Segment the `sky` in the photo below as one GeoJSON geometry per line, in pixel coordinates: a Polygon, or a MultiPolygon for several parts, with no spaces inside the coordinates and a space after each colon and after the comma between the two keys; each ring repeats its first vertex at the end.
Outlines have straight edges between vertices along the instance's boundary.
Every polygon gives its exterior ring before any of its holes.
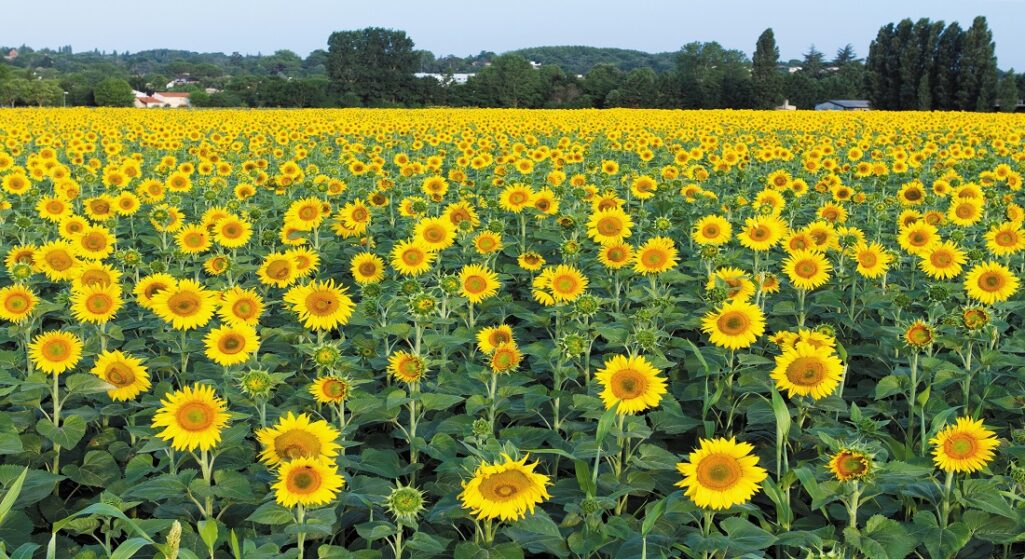
{"type": "Polygon", "coordinates": [[[690,41],[713,41],[751,54],[758,35],[767,27],[773,27],[783,60],[800,57],[812,44],[829,56],[846,43],[851,43],[862,58],[880,26],[908,17],[959,22],[966,29],[977,14],[986,16],[997,44],[998,66],[1025,71],[1025,0],[788,0],[750,1],[728,0],[643,0],[608,2],[576,0],[518,0],[496,3],[479,0],[388,0],[352,2],[340,0],[172,0],[168,2],[113,0],[48,0],[44,3],[0,0],[0,45],[46,47],[72,46],[74,50],[137,51],[160,47],[196,51],[253,54],[288,49],[304,56],[314,49],[325,48],[330,32],[374,26],[405,30],[421,50],[464,56],[485,51],[502,52],[531,46],[580,45],[627,48],[651,52],[675,51],[690,41]]]}

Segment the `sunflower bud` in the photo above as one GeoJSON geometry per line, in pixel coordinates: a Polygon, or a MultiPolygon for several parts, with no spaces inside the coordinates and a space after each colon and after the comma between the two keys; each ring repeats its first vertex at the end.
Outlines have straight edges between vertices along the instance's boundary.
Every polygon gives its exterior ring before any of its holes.
{"type": "Polygon", "coordinates": [[[579,243],[576,241],[571,239],[567,240],[562,244],[561,249],[562,254],[566,256],[573,256],[579,253],[581,248],[579,243]]]}
{"type": "Polygon", "coordinates": [[[252,399],[257,400],[268,400],[273,394],[275,386],[279,383],[269,372],[259,369],[253,369],[244,373],[239,379],[239,384],[241,391],[252,399]]]}
{"type": "Polygon", "coordinates": [[[17,281],[24,281],[29,279],[34,273],[31,266],[25,263],[17,263],[9,271],[11,278],[17,281]]]}
{"type": "Polygon", "coordinates": [[[580,507],[582,512],[586,515],[590,515],[598,512],[602,510],[603,508],[600,502],[596,499],[592,497],[588,497],[580,502],[580,507]]]}
{"type": "Polygon", "coordinates": [[[341,359],[340,351],[334,345],[324,344],[315,348],[312,355],[314,363],[320,368],[325,369],[330,369],[335,367],[341,359]]]}
{"type": "Polygon", "coordinates": [[[636,331],[635,336],[638,345],[645,351],[652,351],[658,347],[658,337],[656,332],[649,328],[643,328],[636,331]]]}
{"type": "Polygon", "coordinates": [[[580,315],[586,317],[593,317],[600,309],[601,303],[599,298],[589,294],[586,294],[577,299],[574,305],[574,310],[580,315]]]}
{"type": "Polygon", "coordinates": [[[460,282],[458,277],[454,275],[447,275],[442,278],[440,284],[442,289],[448,296],[455,296],[459,295],[461,286],[460,287],[460,282]]]}
{"type": "Polygon", "coordinates": [[[397,520],[410,522],[415,521],[424,508],[425,501],[423,492],[416,488],[411,486],[404,486],[400,484],[387,496],[385,503],[386,510],[397,520]]]}
{"type": "Polygon", "coordinates": [[[412,296],[420,291],[420,284],[415,280],[409,279],[402,282],[400,286],[400,294],[407,296],[412,296]]]}
{"type": "Polygon", "coordinates": [[[942,302],[948,300],[950,295],[949,291],[945,286],[941,285],[933,285],[929,287],[928,296],[930,300],[938,302],[942,302]]]}
{"type": "Polygon", "coordinates": [[[563,336],[559,341],[559,347],[564,356],[568,358],[573,358],[584,354],[587,350],[587,340],[585,336],[577,333],[571,333],[563,336]]]}
{"type": "Polygon", "coordinates": [[[472,430],[473,436],[481,438],[486,437],[490,437],[493,433],[493,428],[490,420],[479,418],[472,422],[472,430]]]}

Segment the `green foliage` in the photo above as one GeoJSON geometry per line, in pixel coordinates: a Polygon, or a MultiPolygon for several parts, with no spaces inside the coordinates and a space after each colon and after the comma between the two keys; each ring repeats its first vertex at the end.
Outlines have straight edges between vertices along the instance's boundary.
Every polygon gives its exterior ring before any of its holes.
{"type": "Polygon", "coordinates": [[[131,107],[134,100],[134,96],[131,84],[122,79],[116,78],[108,78],[94,85],[92,94],[95,104],[99,106],[118,107],[131,107]]]}

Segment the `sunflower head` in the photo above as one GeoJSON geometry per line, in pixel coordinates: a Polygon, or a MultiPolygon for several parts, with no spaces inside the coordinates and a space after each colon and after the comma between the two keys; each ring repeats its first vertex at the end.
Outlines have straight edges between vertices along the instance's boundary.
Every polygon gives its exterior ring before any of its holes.
{"type": "Polygon", "coordinates": [[[535,472],[538,462],[527,464],[528,457],[524,456],[521,460],[514,460],[507,455],[503,455],[503,461],[481,464],[477,469],[472,479],[463,483],[463,490],[459,497],[462,507],[479,519],[498,519],[510,521],[523,518],[529,510],[532,515],[536,505],[550,498],[547,487],[550,483],[549,477],[535,472]]]}
{"type": "Polygon", "coordinates": [[[415,521],[420,514],[424,509],[425,502],[424,492],[413,486],[409,486],[398,483],[385,500],[385,508],[396,520],[408,522],[415,521]]]}
{"type": "Polygon", "coordinates": [[[837,480],[842,482],[862,480],[875,473],[875,465],[871,454],[862,449],[853,447],[844,447],[832,455],[828,464],[828,468],[837,480]]]}

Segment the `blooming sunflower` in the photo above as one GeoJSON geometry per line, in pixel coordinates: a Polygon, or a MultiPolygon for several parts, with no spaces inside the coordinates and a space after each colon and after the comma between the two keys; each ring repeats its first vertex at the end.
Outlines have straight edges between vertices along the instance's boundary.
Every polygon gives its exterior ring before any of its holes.
{"type": "Polygon", "coordinates": [[[152,422],[153,429],[163,428],[156,437],[170,442],[173,449],[181,451],[191,451],[198,449],[208,451],[220,442],[222,429],[227,424],[229,417],[226,401],[216,396],[213,386],[198,383],[168,394],[161,402],[161,406],[154,416],[152,422]]]}
{"type": "Polygon", "coordinates": [[[779,243],[787,229],[786,224],[778,217],[770,215],[751,218],[746,219],[744,229],[736,236],[743,247],[758,251],[766,251],[779,243]]]}
{"type": "Polygon", "coordinates": [[[20,284],[16,284],[0,289],[0,318],[16,324],[19,324],[27,320],[35,308],[39,300],[35,293],[28,287],[20,284]]]}
{"type": "Polygon", "coordinates": [[[991,304],[1009,299],[1018,289],[1020,282],[1019,278],[1007,267],[997,262],[990,261],[977,264],[968,271],[964,280],[964,287],[969,297],[986,304],[991,304]]]}
{"type": "Polygon", "coordinates": [[[396,379],[406,383],[412,383],[420,381],[425,374],[427,369],[426,362],[423,357],[406,351],[396,351],[388,358],[388,372],[396,379]]]}
{"type": "Polygon", "coordinates": [[[348,397],[351,387],[349,380],[343,377],[334,375],[326,375],[318,378],[310,385],[309,390],[310,393],[318,403],[325,404],[336,404],[342,402],[348,397]]]}
{"type": "Polygon", "coordinates": [[[80,263],[75,246],[65,241],[53,241],[40,247],[35,251],[34,260],[35,265],[52,281],[62,281],[72,279],[75,267],[80,263]]]}
{"type": "Polygon", "coordinates": [[[278,504],[285,507],[321,505],[331,502],[345,485],[344,479],[337,471],[337,467],[334,463],[322,458],[299,458],[282,464],[277,471],[277,481],[272,486],[278,504]]]}
{"type": "Polygon", "coordinates": [[[230,326],[226,325],[210,330],[204,338],[205,354],[210,360],[224,367],[246,362],[252,353],[258,349],[261,340],[253,327],[243,323],[230,326]]]}
{"type": "Polygon", "coordinates": [[[517,259],[518,266],[528,271],[536,271],[542,268],[546,262],[542,255],[536,252],[531,251],[529,252],[525,252],[519,255],[517,259]]]}
{"type": "Polygon", "coordinates": [[[956,244],[950,241],[936,243],[922,255],[919,262],[919,268],[933,279],[949,279],[955,277],[961,273],[963,265],[966,261],[966,255],[956,244]]]}
{"type": "Polygon", "coordinates": [[[726,290],[728,300],[736,300],[745,301],[755,294],[755,284],[750,278],[748,273],[738,268],[730,267],[725,267],[717,270],[709,276],[705,286],[706,290],[711,290],[719,286],[723,286],[726,290]]]}
{"type": "Polygon", "coordinates": [[[376,255],[370,252],[362,252],[354,255],[350,262],[350,270],[355,282],[361,285],[368,285],[380,282],[384,276],[384,263],[382,259],[376,255]]]}
{"type": "Polygon", "coordinates": [[[833,392],[839,383],[843,370],[843,364],[829,347],[817,347],[799,340],[794,346],[784,349],[783,354],[775,357],[776,365],[770,376],[776,383],[777,389],[787,391],[789,397],[800,396],[810,396],[814,401],[827,396],[833,392]]]}
{"type": "Polygon", "coordinates": [[[695,224],[691,235],[694,242],[700,245],[720,246],[727,243],[732,237],[732,226],[729,221],[722,217],[717,215],[710,215],[700,218],[695,224]]]}
{"type": "Polygon", "coordinates": [[[661,273],[674,268],[677,264],[677,251],[674,243],[671,239],[664,237],[653,237],[637,248],[634,258],[634,271],[645,275],[661,273]]]}
{"type": "Polygon", "coordinates": [[[214,226],[214,239],[218,245],[227,248],[239,248],[245,245],[252,238],[252,226],[248,221],[233,215],[228,215],[219,220],[214,226]]]}
{"type": "Polygon", "coordinates": [[[595,373],[595,379],[602,385],[603,391],[599,394],[607,410],[611,408],[618,403],[617,414],[633,414],[657,407],[666,391],[666,379],[660,376],[660,370],[656,368],[643,356],[615,356],[606,360],[603,368],[595,373]]]}
{"type": "Polygon", "coordinates": [[[716,310],[708,313],[702,318],[702,330],[710,336],[710,341],[717,346],[735,350],[749,347],[764,333],[765,325],[765,318],[759,307],[744,301],[731,301],[724,304],[716,310]]]}
{"type": "Polygon", "coordinates": [[[495,272],[483,266],[475,264],[471,264],[463,267],[459,276],[461,294],[470,302],[476,304],[496,295],[501,285],[495,272]]]}
{"type": "Polygon", "coordinates": [[[873,461],[871,455],[856,449],[844,448],[834,454],[828,463],[828,467],[838,481],[844,482],[860,480],[872,474],[873,470],[873,461]]]}
{"type": "Polygon", "coordinates": [[[317,330],[331,330],[348,323],[356,304],[349,298],[344,287],[337,287],[332,279],[326,281],[314,281],[304,285],[294,287],[285,294],[284,301],[292,306],[292,310],[296,313],[306,328],[317,330]]]}
{"type": "Polygon", "coordinates": [[[151,385],[148,372],[141,359],[132,356],[119,351],[104,351],[98,355],[92,369],[91,373],[114,387],[106,393],[113,401],[124,401],[133,399],[142,392],[148,390],[151,385]]]}
{"type": "Polygon", "coordinates": [[[478,254],[485,255],[495,253],[499,251],[503,248],[503,243],[501,234],[490,231],[482,231],[475,236],[473,241],[474,247],[478,254]]]}
{"type": "Polygon", "coordinates": [[[503,453],[503,461],[492,463],[482,463],[476,470],[472,479],[462,484],[463,490],[458,496],[463,508],[469,511],[478,519],[498,519],[510,521],[523,518],[528,511],[533,514],[535,507],[551,497],[547,490],[550,480],[548,476],[534,472],[539,462],[527,464],[527,455],[517,461],[503,453]]]}
{"type": "Polygon", "coordinates": [[[75,319],[81,322],[104,324],[110,321],[120,309],[123,303],[121,296],[121,287],[117,284],[109,284],[107,285],[89,285],[73,290],[70,301],[71,305],[71,312],[75,319]]]}
{"type": "Polygon", "coordinates": [[[270,253],[264,257],[263,261],[257,272],[260,282],[264,284],[280,288],[286,287],[297,281],[300,276],[295,260],[290,254],[284,253],[270,253]]]}
{"type": "Polygon", "coordinates": [[[622,268],[629,264],[634,258],[633,249],[629,244],[618,242],[602,245],[598,253],[599,262],[608,269],[617,270],[622,268]]]}
{"type": "Polygon", "coordinates": [[[898,241],[902,249],[913,255],[920,255],[925,253],[935,244],[940,240],[936,227],[932,226],[927,223],[922,222],[920,223],[914,223],[901,229],[898,237],[898,241]]]}
{"type": "Polygon", "coordinates": [[[155,314],[178,330],[188,330],[204,326],[211,320],[216,308],[217,294],[204,288],[199,282],[189,279],[177,280],[175,285],[166,288],[158,292],[151,297],[151,304],[155,314]]]}
{"type": "Polygon", "coordinates": [[[491,354],[490,365],[493,372],[498,373],[506,373],[515,370],[519,365],[522,360],[522,355],[515,342],[510,342],[499,343],[491,354]]]}
{"type": "Polygon", "coordinates": [[[562,264],[546,270],[547,276],[546,286],[550,290],[552,298],[558,302],[572,302],[579,298],[584,292],[588,286],[589,282],[587,277],[575,267],[568,265],[562,264]]]}
{"type": "Polygon", "coordinates": [[[619,242],[630,236],[633,224],[632,217],[618,206],[595,211],[589,216],[587,235],[596,242],[603,245],[619,242]]]}
{"type": "Polygon", "coordinates": [[[136,301],[141,307],[152,310],[153,309],[152,298],[158,293],[166,289],[175,287],[178,281],[171,275],[164,273],[156,273],[142,278],[138,281],[133,289],[133,293],[136,297],[136,301]]]}
{"type": "Polygon", "coordinates": [[[176,233],[176,242],[180,251],[185,254],[199,254],[209,250],[213,242],[206,227],[201,224],[192,224],[184,227],[176,233]]]}
{"type": "Polygon", "coordinates": [[[429,270],[435,259],[435,253],[429,250],[419,242],[414,240],[405,240],[397,243],[392,250],[391,255],[391,264],[393,268],[403,275],[412,276],[419,276],[429,270]]]}
{"type": "Polygon", "coordinates": [[[454,242],[456,229],[450,220],[443,217],[435,217],[431,218],[424,218],[417,223],[414,229],[413,239],[420,243],[422,247],[431,252],[438,252],[451,246],[454,242]]]}
{"type": "Polygon", "coordinates": [[[852,250],[854,258],[857,263],[856,271],[865,278],[876,278],[886,273],[893,258],[879,243],[873,243],[859,242],[852,250]]]}
{"type": "Polygon", "coordinates": [[[264,309],[263,299],[254,289],[245,289],[236,286],[222,292],[217,312],[221,319],[231,325],[245,324],[251,326],[257,325],[264,309]]]}
{"type": "Polygon", "coordinates": [[[312,420],[308,414],[302,412],[297,416],[290,412],[281,417],[274,426],[260,429],[255,432],[256,438],[263,447],[260,458],[267,466],[276,466],[282,463],[302,458],[319,458],[332,459],[338,455],[340,446],[336,442],[340,433],[324,420],[312,420]]]}
{"type": "Polygon", "coordinates": [[[36,367],[48,374],[59,374],[75,367],[82,357],[83,342],[77,335],[67,332],[54,330],[37,335],[29,346],[28,351],[29,357],[36,367]]]}
{"type": "Polygon", "coordinates": [[[1000,445],[994,432],[985,427],[981,419],[977,420],[969,417],[962,417],[957,419],[954,425],[949,425],[937,433],[929,442],[934,445],[933,456],[936,466],[946,472],[955,472],[972,473],[982,469],[994,458],[994,449],[1000,445]]]}
{"type": "Polygon", "coordinates": [[[783,263],[784,270],[796,289],[812,290],[826,283],[830,277],[829,273],[833,268],[824,255],[811,251],[799,251],[790,255],[783,263]]]}
{"type": "Polygon", "coordinates": [[[677,463],[677,469],[684,478],[676,486],[685,489],[685,493],[698,507],[715,510],[720,510],[748,502],[760,488],[759,484],[768,477],[766,470],[758,466],[758,457],[750,455],[754,449],[752,445],[742,442],[738,443],[735,439],[716,438],[718,439],[700,439],[700,447],[689,454],[689,462],[677,463]]]}
{"type": "Polygon", "coordinates": [[[503,324],[498,326],[486,327],[479,330],[477,334],[477,345],[479,350],[483,353],[489,355],[501,344],[513,342],[513,332],[510,326],[503,324]]]}
{"type": "Polygon", "coordinates": [[[1005,222],[991,228],[985,235],[987,249],[995,256],[1004,256],[1016,253],[1025,249],[1025,231],[1023,231],[1019,223],[1005,222]]]}

